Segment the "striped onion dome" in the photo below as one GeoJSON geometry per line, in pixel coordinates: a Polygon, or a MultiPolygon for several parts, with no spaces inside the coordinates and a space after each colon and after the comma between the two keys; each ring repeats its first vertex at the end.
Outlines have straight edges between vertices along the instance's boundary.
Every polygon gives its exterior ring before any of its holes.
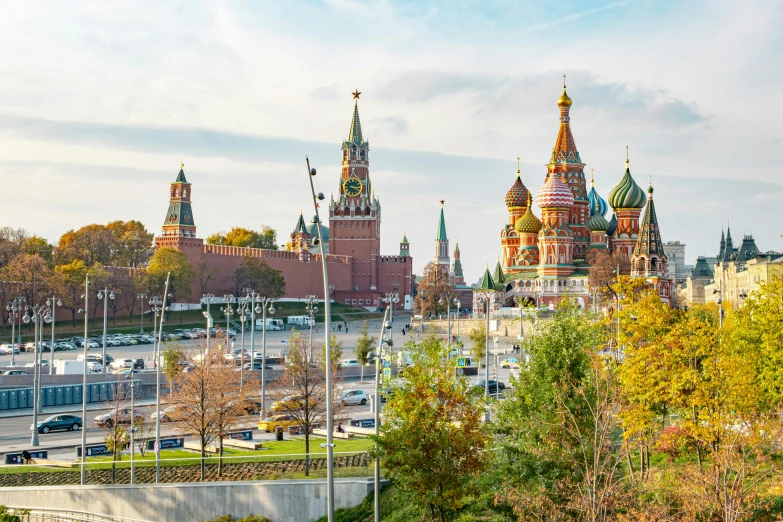
{"type": "Polygon", "coordinates": [[[586,223],[588,229],[593,232],[601,231],[605,232],[609,226],[609,223],[604,216],[599,213],[596,213],[589,218],[586,223]]]}
{"type": "Polygon", "coordinates": [[[607,213],[608,209],[608,205],[606,201],[598,194],[594,187],[594,180],[591,180],[591,189],[588,195],[588,199],[590,212],[590,216],[599,213],[605,217],[607,213]]]}
{"type": "Polygon", "coordinates": [[[625,209],[640,209],[645,206],[647,199],[644,190],[636,184],[631,175],[628,161],[626,161],[626,171],[621,181],[610,193],[609,198],[609,202],[614,209],[624,208],[625,209]]]}
{"type": "Polygon", "coordinates": [[[525,214],[516,220],[515,227],[516,231],[521,234],[524,233],[533,233],[537,234],[542,228],[542,222],[532,213],[530,196],[528,196],[527,203],[527,208],[525,214]]]}
{"type": "Polygon", "coordinates": [[[615,232],[617,228],[617,220],[616,215],[614,212],[606,230],[605,229],[607,237],[608,236],[612,236],[615,232]]]}
{"type": "Polygon", "coordinates": [[[537,197],[537,206],[542,209],[556,207],[569,207],[573,205],[574,199],[572,192],[556,172],[552,172],[548,176],[546,181],[539,191],[537,197]]]}
{"type": "Polygon", "coordinates": [[[505,202],[507,207],[524,207],[529,194],[529,191],[521,181],[520,174],[520,169],[517,172],[517,177],[514,183],[505,196],[505,202]]]}

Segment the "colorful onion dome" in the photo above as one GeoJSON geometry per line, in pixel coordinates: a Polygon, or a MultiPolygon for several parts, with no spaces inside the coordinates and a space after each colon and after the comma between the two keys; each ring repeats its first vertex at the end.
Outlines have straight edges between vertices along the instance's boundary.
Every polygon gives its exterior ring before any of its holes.
{"type": "Polygon", "coordinates": [[[604,216],[599,213],[596,213],[589,218],[586,223],[587,228],[592,232],[603,231],[605,232],[609,226],[609,223],[604,216]]]}
{"type": "Polygon", "coordinates": [[[548,176],[546,181],[539,191],[537,197],[537,204],[539,208],[566,207],[572,206],[574,202],[574,197],[571,191],[556,172],[552,172],[548,176]]]}
{"type": "Polygon", "coordinates": [[[505,196],[505,202],[507,207],[524,207],[529,194],[529,191],[521,181],[521,172],[518,167],[517,173],[517,177],[514,183],[505,196]]]}
{"type": "Polygon", "coordinates": [[[640,209],[644,207],[647,200],[644,190],[636,184],[631,175],[628,160],[626,160],[626,171],[621,181],[610,193],[609,198],[609,202],[614,209],[624,208],[629,209],[640,209]]]}
{"type": "Polygon", "coordinates": [[[531,200],[528,194],[527,207],[525,214],[516,220],[515,227],[516,231],[521,234],[524,233],[533,233],[537,234],[542,228],[542,223],[533,213],[531,209],[531,200]]]}
{"type": "Polygon", "coordinates": [[[617,228],[617,221],[616,214],[613,213],[612,217],[607,228],[606,229],[606,235],[608,236],[612,236],[615,232],[617,228]]]}
{"type": "Polygon", "coordinates": [[[590,216],[599,213],[605,217],[608,210],[608,205],[606,201],[598,194],[594,187],[594,180],[591,176],[591,189],[588,195],[588,199],[590,212],[590,216]]]}

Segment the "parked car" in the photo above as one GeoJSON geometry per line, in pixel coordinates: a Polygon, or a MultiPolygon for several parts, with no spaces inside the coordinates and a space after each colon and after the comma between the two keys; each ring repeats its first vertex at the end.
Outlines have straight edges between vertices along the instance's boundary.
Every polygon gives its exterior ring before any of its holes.
{"type": "Polygon", "coordinates": [[[513,357],[507,359],[501,363],[501,368],[511,369],[512,368],[519,368],[519,364],[517,359],[513,357]]]}
{"type": "Polygon", "coordinates": [[[101,343],[96,340],[92,339],[88,339],[87,341],[87,345],[88,349],[96,349],[101,347],[101,343]]]}
{"type": "Polygon", "coordinates": [[[193,340],[201,338],[198,332],[190,331],[184,333],[184,338],[193,340]]]}
{"type": "Polygon", "coordinates": [[[274,415],[260,420],[258,424],[258,429],[267,432],[273,432],[278,427],[286,428],[286,427],[298,425],[298,421],[290,415],[274,415]]]}
{"type": "Polygon", "coordinates": [[[12,352],[17,355],[20,351],[20,344],[13,344],[5,343],[0,346],[0,355],[10,355],[12,352]]]}
{"type": "MultiPolygon", "coordinates": [[[[131,420],[131,411],[129,407],[117,410],[113,410],[104,414],[99,415],[95,417],[95,423],[100,427],[111,427],[117,424],[130,424],[131,420]]],[[[137,423],[139,420],[143,421],[143,417],[138,413],[136,413],[137,423]]]]}
{"type": "MultiPolygon", "coordinates": [[[[82,418],[77,416],[65,414],[59,414],[50,416],[38,423],[37,428],[38,433],[45,434],[49,433],[50,431],[61,430],[79,431],[83,424],[82,418]]],[[[30,429],[33,430],[35,426],[31,425],[30,429]]]]}
{"type": "Polygon", "coordinates": [[[29,342],[25,344],[25,351],[28,352],[35,352],[35,343],[33,342],[29,342]]]}
{"type": "MultiPolygon", "coordinates": [[[[163,409],[160,413],[160,422],[169,422],[173,421],[174,412],[176,411],[176,406],[170,406],[163,409]]],[[[160,412],[156,411],[151,413],[149,417],[150,421],[155,422],[160,412]]]]}
{"type": "MultiPolygon", "coordinates": [[[[281,411],[292,410],[297,409],[304,405],[304,397],[300,395],[296,395],[294,396],[287,396],[282,399],[278,401],[273,402],[271,409],[273,411],[281,411]]],[[[311,397],[310,401],[311,405],[315,402],[311,397]]]]}
{"type": "Polygon", "coordinates": [[[144,358],[136,358],[133,362],[133,369],[142,370],[145,368],[144,358]]]}
{"type": "Polygon", "coordinates": [[[225,354],[224,358],[229,361],[231,361],[236,364],[242,361],[246,361],[250,359],[250,355],[246,351],[244,352],[240,349],[235,349],[229,353],[225,354]]]}
{"type": "Polygon", "coordinates": [[[134,365],[134,359],[120,359],[114,361],[110,363],[109,368],[112,370],[131,369],[134,365]]]}
{"type": "MultiPolygon", "coordinates": [[[[504,383],[500,382],[496,382],[495,380],[490,380],[488,386],[488,391],[490,395],[498,394],[498,387],[501,394],[504,391],[506,387],[504,383]]],[[[473,393],[481,395],[484,391],[486,386],[483,379],[476,382],[472,387],[473,393]]]]}
{"type": "Polygon", "coordinates": [[[79,336],[71,338],[71,342],[76,346],[79,348],[83,347],[84,339],[83,337],[77,337],[79,336]]]}
{"type": "Polygon", "coordinates": [[[355,359],[346,359],[348,360],[343,360],[339,362],[339,367],[344,368],[355,367],[359,367],[362,365],[355,359]]]}
{"type": "Polygon", "coordinates": [[[22,370],[5,370],[2,375],[6,375],[10,376],[15,375],[29,375],[29,372],[22,370]]]}
{"type": "Polygon", "coordinates": [[[89,372],[92,373],[99,373],[103,372],[103,366],[101,363],[94,361],[90,361],[88,360],[87,364],[89,372]]]}
{"type": "Polygon", "coordinates": [[[340,401],[343,406],[354,405],[366,405],[369,399],[366,394],[363,390],[347,390],[341,394],[340,401]]]}
{"type": "Polygon", "coordinates": [[[140,334],[140,335],[136,337],[140,344],[150,344],[152,343],[154,339],[152,335],[144,334],[140,334]]]}
{"type": "Polygon", "coordinates": [[[191,331],[191,332],[197,334],[199,338],[205,338],[207,335],[207,331],[204,329],[200,328],[196,328],[192,330],[191,331]]]}
{"type": "MultiPolygon", "coordinates": [[[[40,363],[42,368],[46,369],[50,366],[50,361],[43,359],[42,358],[40,363]]],[[[30,362],[25,364],[25,367],[29,367],[31,368],[35,366],[35,362],[30,362]]]]}
{"type": "MultiPolygon", "coordinates": [[[[258,359],[252,362],[248,362],[243,365],[243,369],[246,371],[251,371],[251,363],[252,365],[252,370],[261,370],[264,361],[258,359]]],[[[274,368],[271,365],[267,364],[263,366],[265,370],[270,370],[274,368]]]]}

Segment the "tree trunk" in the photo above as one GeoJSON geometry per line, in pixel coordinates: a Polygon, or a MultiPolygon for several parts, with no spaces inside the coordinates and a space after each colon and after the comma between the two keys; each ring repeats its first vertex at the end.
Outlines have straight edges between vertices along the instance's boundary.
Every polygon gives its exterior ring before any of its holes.
{"type": "Polygon", "coordinates": [[[113,457],[112,464],[112,471],[111,476],[112,484],[115,484],[116,482],[116,461],[113,457]]]}
{"type": "Polygon", "coordinates": [[[309,451],[310,453],[309,446],[310,441],[309,434],[309,426],[305,426],[305,476],[309,476],[310,468],[309,451]]]}
{"type": "Polygon", "coordinates": [[[205,441],[202,437],[201,454],[201,481],[205,483],[205,458],[206,454],[205,447],[205,441]]]}
{"type": "Polygon", "coordinates": [[[626,458],[629,471],[629,474],[631,478],[631,483],[634,484],[635,482],[635,478],[632,461],[630,457],[630,451],[626,451],[626,458]]]}
{"type": "Polygon", "coordinates": [[[222,478],[223,470],[223,462],[222,458],[223,450],[223,439],[222,432],[219,436],[218,454],[219,458],[218,465],[218,476],[222,478]]]}
{"type": "Polygon", "coordinates": [[[360,379],[360,383],[362,383],[363,382],[364,366],[362,363],[361,368],[360,379]]]}

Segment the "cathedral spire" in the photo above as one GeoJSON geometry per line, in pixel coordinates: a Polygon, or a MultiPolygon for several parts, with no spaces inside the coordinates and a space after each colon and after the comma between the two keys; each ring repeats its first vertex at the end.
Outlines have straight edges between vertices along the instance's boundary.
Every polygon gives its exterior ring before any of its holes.
{"type": "Polygon", "coordinates": [[[357,89],[353,94],[355,102],[355,105],[349,132],[348,142],[359,144],[363,142],[363,138],[358,108],[358,101],[361,93],[357,89]]]}
{"type": "Polygon", "coordinates": [[[446,230],[445,222],[444,207],[445,200],[440,200],[441,207],[440,214],[438,230],[437,239],[439,241],[448,241],[446,230]]]}
{"type": "MultiPolygon", "coordinates": [[[[645,259],[647,264],[646,271],[664,273],[664,268],[661,263],[666,261],[663,245],[660,235],[659,227],[653,199],[654,188],[650,185],[648,189],[647,203],[644,216],[641,222],[641,227],[633,254],[634,259],[640,256],[645,259]]],[[[650,275],[648,274],[638,274],[641,275],[650,275]]]]}
{"type": "Polygon", "coordinates": [[[554,148],[553,147],[550,163],[561,163],[565,162],[581,164],[581,159],[577,150],[570,126],[570,108],[572,104],[572,99],[566,94],[565,75],[564,78],[563,92],[557,102],[560,112],[560,125],[554,148]]]}

